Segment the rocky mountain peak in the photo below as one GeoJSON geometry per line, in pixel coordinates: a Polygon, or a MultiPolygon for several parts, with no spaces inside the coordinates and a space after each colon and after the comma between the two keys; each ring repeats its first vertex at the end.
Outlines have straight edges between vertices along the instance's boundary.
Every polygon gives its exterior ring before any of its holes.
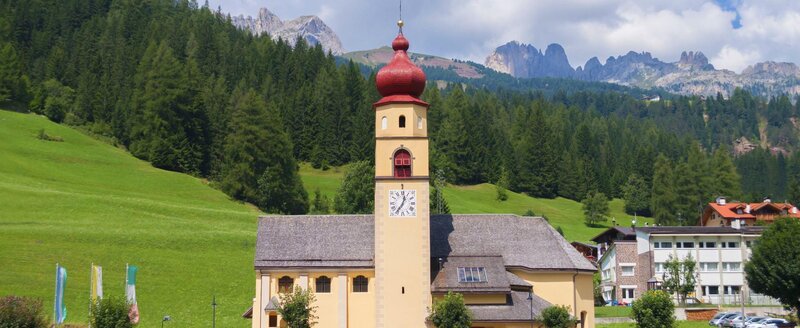
{"type": "Polygon", "coordinates": [[[517,41],[511,41],[499,47],[491,54],[487,58],[485,62],[486,66],[500,72],[507,73],[519,77],[538,77],[542,76],[553,77],[571,77],[576,73],[569,63],[566,53],[562,46],[558,44],[550,44],[546,49],[544,53],[532,45],[521,43],[517,41]]]}
{"type": "Polygon", "coordinates": [[[232,24],[241,29],[247,30],[255,35],[268,34],[274,39],[281,38],[293,45],[297,38],[301,37],[312,46],[319,44],[327,51],[330,51],[335,54],[343,54],[345,51],[337,34],[318,17],[313,15],[302,16],[292,20],[287,21],[283,21],[276,15],[266,8],[260,8],[257,18],[241,15],[231,18],[232,24]]]}
{"type": "Polygon", "coordinates": [[[683,51],[681,54],[680,60],[675,64],[681,69],[685,69],[714,70],[713,65],[709,64],[707,57],[700,51],[696,52],[690,51],[689,52],[683,51]]]}
{"type": "Polygon", "coordinates": [[[767,61],[765,62],[761,62],[747,67],[741,74],[745,76],[762,76],[760,77],[771,76],[796,77],[800,77],[800,69],[795,63],[781,62],[767,61]]]}

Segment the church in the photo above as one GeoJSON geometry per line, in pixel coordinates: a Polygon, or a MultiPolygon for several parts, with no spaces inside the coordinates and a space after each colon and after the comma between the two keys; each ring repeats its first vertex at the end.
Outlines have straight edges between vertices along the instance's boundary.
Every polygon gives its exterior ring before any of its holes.
{"type": "Polygon", "coordinates": [[[427,319],[433,302],[448,292],[461,293],[473,315],[473,327],[497,328],[508,327],[542,327],[537,317],[544,308],[554,305],[567,305],[578,322],[577,327],[594,327],[593,276],[596,268],[578,252],[542,218],[502,214],[472,214],[430,215],[429,143],[427,129],[428,104],[420,99],[426,85],[426,75],[408,57],[409,41],[403,36],[401,20],[399,33],[392,43],[394,58],[378,72],[376,79],[377,88],[383,98],[373,105],[375,118],[375,184],[374,215],[331,215],[263,216],[259,218],[255,259],[255,297],[250,312],[253,328],[286,327],[277,312],[280,294],[289,292],[298,287],[315,292],[317,324],[313,327],[326,328],[398,328],[433,327],[427,319]]]}

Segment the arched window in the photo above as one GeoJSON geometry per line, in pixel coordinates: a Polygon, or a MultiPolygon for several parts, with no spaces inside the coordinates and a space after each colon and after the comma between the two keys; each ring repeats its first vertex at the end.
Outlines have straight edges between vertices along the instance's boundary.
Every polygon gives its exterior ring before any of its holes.
{"type": "Polygon", "coordinates": [[[417,123],[417,125],[418,129],[422,129],[423,127],[423,121],[422,117],[418,115],[417,118],[418,118],[417,123]]]}
{"type": "Polygon", "coordinates": [[[365,276],[359,275],[353,279],[353,292],[356,293],[364,293],[368,292],[368,280],[365,276]]]}
{"type": "Polygon", "coordinates": [[[409,152],[404,149],[400,149],[395,153],[394,158],[394,178],[406,178],[411,177],[411,157],[409,152]]]}
{"type": "Polygon", "coordinates": [[[404,115],[401,115],[399,118],[399,127],[401,128],[405,128],[406,126],[406,119],[404,115]]]}
{"type": "Polygon", "coordinates": [[[383,116],[381,122],[381,129],[383,130],[387,129],[388,121],[387,117],[385,116],[383,116]]]}
{"type": "Polygon", "coordinates": [[[330,293],[331,285],[331,279],[326,276],[321,276],[316,279],[315,293],[330,293]]]}
{"type": "Polygon", "coordinates": [[[293,289],[294,282],[293,278],[286,276],[284,276],[279,279],[278,284],[278,292],[281,293],[292,293],[293,289]]]}

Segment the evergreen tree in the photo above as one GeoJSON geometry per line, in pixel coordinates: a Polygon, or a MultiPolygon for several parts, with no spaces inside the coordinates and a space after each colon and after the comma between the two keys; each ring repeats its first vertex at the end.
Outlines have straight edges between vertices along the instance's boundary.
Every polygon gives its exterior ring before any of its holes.
{"type": "Polygon", "coordinates": [[[467,97],[459,87],[455,87],[449,95],[445,104],[447,113],[442,124],[436,143],[437,155],[434,159],[436,167],[444,171],[449,181],[456,183],[461,183],[468,174],[467,169],[467,161],[469,160],[470,152],[468,141],[468,133],[464,116],[464,112],[468,106],[467,97]]]}
{"type": "Polygon", "coordinates": [[[675,196],[675,202],[673,208],[677,225],[694,225],[699,219],[699,213],[695,212],[697,208],[695,203],[698,198],[697,186],[694,177],[695,176],[687,163],[679,163],[675,168],[673,174],[674,178],[675,196]]]}
{"type": "Polygon", "coordinates": [[[0,42],[0,103],[14,98],[14,91],[17,89],[17,85],[20,78],[20,68],[16,52],[11,43],[4,43],[0,42]]]}
{"type": "Polygon", "coordinates": [[[675,215],[675,211],[674,207],[676,199],[675,191],[672,168],[672,164],[667,157],[660,153],[655,162],[652,182],[651,203],[650,209],[656,224],[663,225],[670,225],[674,223],[675,215]]]}
{"type": "Polygon", "coordinates": [[[373,213],[374,209],[374,165],[367,161],[361,161],[351,165],[348,171],[345,175],[341,185],[338,190],[335,199],[334,206],[337,213],[350,214],[366,214],[373,213]]]}
{"type": "Polygon", "coordinates": [[[650,205],[651,201],[650,196],[651,191],[646,184],[646,181],[636,174],[635,173],[630,175],[623,189],[623,198],[625,201],[625,212],[629,214],[633,214],[645,216],[649,216],[650,212],[650,205]]]}
{"type": "Polygon", "coordinates": [[[592,227],[597,226],[600,222],[607,222],[610,211],[608,198],[603,193],[597,192],[591,192],[582,202],[582,208],[584,213],[586,225],[592,227]]]}
{"type": "Polygon", "coordinates": [[[729,151],[725,147],[721,147],[714,152],[711,167],[712,173],[711,194],[718,196],[726,196],[737,199],[742,197],[740,177],[732,161],[729,151]]]}
{"type": "Polygon", "coordinates": [[[555,154],[551,147],[551,132],[548,124],[545,120],[542,109],[536,105],[530,113],[525,113],[520,121],[526,127],[521,129],[523,132],[516,147],[516,161],[513,171],[515,178],[511,187],[517,191],[525,192],[534,197],[554,198],[556,194],[557,181],[555,154]]]}
{"type": "Polygon", "coordinates": [[[792,155],[790,162],[787,167],[788,176],[787,195],[789,201],[796,206],[800,206],[800,153],[796,153],[792,155]]]}
{"type": "Polygon", "coordinates": [[[444,196],[444,192],[443,191],[446,184],[446,179],[443,171],[441,169],[435,171],[435,177],[430,188],[430,213],[435,215],[436,214],[450,214],[450,209],[448,204],[444,196]]]}
{"type": "Polygon", "coordinates": [[[318,187],[314,192],[314,197],[312,201],[311,206],[310,213],[315,214],[326,214],[330,212],[330,201],[326,195],[322,194],[318,187]]]}

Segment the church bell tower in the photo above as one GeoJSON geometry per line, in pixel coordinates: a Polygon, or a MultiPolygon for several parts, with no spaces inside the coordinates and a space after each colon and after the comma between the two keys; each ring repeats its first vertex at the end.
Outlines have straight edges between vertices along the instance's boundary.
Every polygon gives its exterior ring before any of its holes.
{"type": "Polygon", "coordinates": [[[427,126],[427,116],[428,104],[419,99],[425,87],[426,77],[422,70],[412,63],[407,53],[409,43],[402,33],[402,21],[399,21],[400,32],[391,44],[395,54],[390,63],[378,72],[376,78],[377,88],[383,98],[373,105],[375,112],[375,207],[374,211],[375,231],[376,326],[382,328],[395,327],[402,328],[425,327],[428,309],[431,305],[430,276],[429,149],[427,126]]]}

